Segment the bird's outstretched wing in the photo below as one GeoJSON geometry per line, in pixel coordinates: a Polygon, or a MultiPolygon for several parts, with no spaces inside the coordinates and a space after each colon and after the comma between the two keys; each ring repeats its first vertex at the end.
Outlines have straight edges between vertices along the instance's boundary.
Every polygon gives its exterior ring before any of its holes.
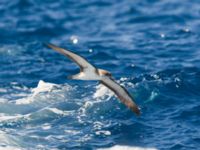
{"type": "Polygon", "coordinates": [[[115,81],[112,79],[108,77],[104,78],[101,81],[101,83],[107,87],[114,92],[123,104],[124,104],[134,112],[138,115],[140,115],[140,110],[133,100],[132,98],[126,89],[119,84],[115,81]]]}
{"type": "Polygon", "coordinates": [[[92,69],[96,70],[96,68],[92,65],[85,59],[79,55],[78,55],[73,52],[72,52],[69,50],[64,49],[52,44],[48,43],[49,44],[44,44],[46,45],[50,48],[62,54],[67,57],[73,61],[79,66],[81,71],[84,71],[86,69],[92,69]]]}

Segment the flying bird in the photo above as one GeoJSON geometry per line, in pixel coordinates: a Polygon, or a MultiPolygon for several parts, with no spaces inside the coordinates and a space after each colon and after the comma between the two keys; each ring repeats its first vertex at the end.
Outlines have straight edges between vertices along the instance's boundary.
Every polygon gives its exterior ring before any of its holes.
{"type": "Polygon", "coordinates": [[[62,54],[70,59],[76,63],[80,68],[80,73],[70,76],[69,75],[69,79],[82,80],[98,80],[105,86],[115,93],[115,95],[119,98],[121,102],[138,115],[140,115],[140,110],[139,108],[133,100],[133,99],[127,90],[122,86],[115,81],[112,77],[111,73],[108,71],[101,69],[96,68],[95,66],[89,63],[86,59],[81,56],[76,54],[73,52],[69,50],[64,49],[52,44],[46,44],[48,47],[62,54]]]}

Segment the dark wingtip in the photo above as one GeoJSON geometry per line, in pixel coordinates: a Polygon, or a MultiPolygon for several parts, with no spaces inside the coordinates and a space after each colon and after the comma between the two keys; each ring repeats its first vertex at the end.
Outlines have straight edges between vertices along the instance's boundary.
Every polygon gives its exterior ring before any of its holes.
{"type": "Polygon", "coordinates": [[[65,55],[65,53],[63,49],[53,44],[49,43],[44,43],[45,46],[58,52],[64,55],[65,55]]]}
{"type": "Polygon", "coordinates": [[[45,47],[52,48],[54,45],[53,44],[44,42],[43,44],[45,47]]]}
{"type": "Polygon", "coordinates": [[[142,115],[141,114],[140,108],[136,106],[137,107],[134,106],[129,108],[138,116],[142,115]]]}
{"type": "Polygon", "coordinates": [[[141,114],[140,108],[136,107],[138,108],[135,110],[136,115],[138,116],[142,115],[141,114]]]}

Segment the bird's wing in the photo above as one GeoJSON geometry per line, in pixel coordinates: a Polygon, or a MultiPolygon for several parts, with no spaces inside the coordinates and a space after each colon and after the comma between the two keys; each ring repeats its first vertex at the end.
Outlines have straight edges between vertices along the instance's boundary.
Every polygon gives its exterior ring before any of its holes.
{"type": "Polygon", "coordinates": [[[106,77],[106,78],[101,79],[101,83],[107,87],[115,93],[123,104],[124,104],[134,112],[138,115],[140,115],[140,110],[133,100],[132,98],[126,89],[119,84],[117,82],[110,78],[106,77]]]}
{"type": "Polygon", "coordinates": [[[85,71],[83,70],[88,69],[96,70],[94,66],[90,64],[87,60],[80,56],[76,54],[75,53],[65,49],[59,47],[55,45],[51,44],[47,43],[49,44],[46,44],[48,47],[60,53],[69,58],[73,61],[79,66],[81,71],[85,71]]]}

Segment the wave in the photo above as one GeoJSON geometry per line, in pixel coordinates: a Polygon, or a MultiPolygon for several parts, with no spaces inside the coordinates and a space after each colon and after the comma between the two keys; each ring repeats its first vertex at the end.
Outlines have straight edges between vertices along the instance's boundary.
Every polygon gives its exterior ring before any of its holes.
{"type": "MultiPolygon", "coordinates": [[[[21,89],[24,93],[22,98],[11,100],[5,98],[1,100],[0,111],[0,126],[1,130],[5,128],[9,132],[11,131],[15,133],[18,140],[13,140],[13,137],[8,136],[6,146],[21,148],[25,147],[30,146],[32,142],[24,145],[25,139],[20,137],[22,133],[24,134],[34,141],[39,138],[42,138],[33,130],[37,130],[39,128],[41,133],[46,131],[48,136],[44,139],[44,143],[53,139],[57,138],[61,139],[57,136],[52,136],[54,128],[54,122],[59,122],[57,129],[64,130],[63,132],[72,134],[77,141],[82,141],[86,142],[91,140],[95,136],[104,137],[108,137],[112,135],[112,132],[107,128],[112,124],[109,120],[110,115],[114,115],[120,108],[119,106],[120,104],[117,100],[113,99],[113,92],[101,85],[92,85],[84,87],[84,91],[78,90],[79,86],[71,86],[67,84],[57,84],[46,82],[40,80],[36,88],[25,88],[16,84],[13,84],[19,92],[21,89]],[[91,130],[89,133],[87,129],[88,126],[91,130]],[[84,92],[90,90],[92,89],[92,92],[84,92]],[[18,135],[17,130],[21,130],[18,135]],[[83,134],[85,138],[80,138],[83,134]],[[83,130],[82,132],[77,130],[83,130]],[[66,122],[61,120],[66,120],[66,122]],[[13,145],[13,141],[15,142],[13,145]]],[[[67,136],[63,138],[69,141],[71,137],[67,136]]],[[[39,147],[45,146],[46,144],[42,145],[39,145],[39,147]]],[[[17,93],[15,96],[17,97],[17,93]]]]}
{"type": "Polygon", "coordinates": [[[142,147],[130,146],[116,145],[115,146],[108,148],[101,148],[97,150],[157,150],[159,149],[153,148],[148,148],[142,147]]]}

